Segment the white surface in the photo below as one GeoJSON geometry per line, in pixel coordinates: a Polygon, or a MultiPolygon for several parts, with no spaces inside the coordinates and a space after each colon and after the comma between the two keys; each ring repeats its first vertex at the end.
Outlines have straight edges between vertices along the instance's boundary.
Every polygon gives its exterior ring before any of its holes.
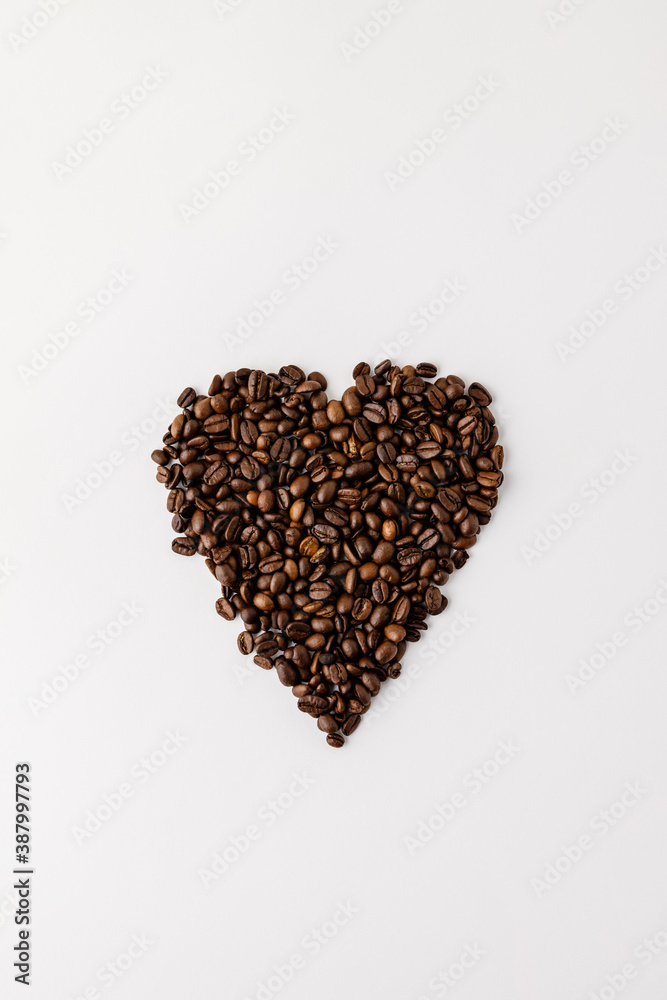
{"type": "Polygon", "coordinates": [[[11,970],[12,779],[16,760],[32,761],[34,798],[33,998],[266,998],[259,987],[298,953],[304,964],[276,994],[291,1000],[449,996],[444,975],[468,945],[485,953],[450,991],[463,1000],[578,1000],[595,996],[658,1000],[667,990],[665,603],[638,628],[625,618],[657,593],[666,601],[664,329],[666,264],[631,296],[614,285],[666,243],[665,8],[658,0],[588,0],[555,25],[546,16],[556,2],[409,2],[364,50],[347,57],[341,47],[382,4],[243,1],[229,12],[208,2],[70,3],[23,44],[9,37],[41,8],[27,0],[6,0],[1,17],[4,157],[0,211],[3,336],[4,471],[1,594],[3,621],[0,966],[3,996],[23,996],[11,970]],[[339,397],[358,359],[376,360],[403,330],[413,338],[393,360],[431,362],[491,388],[501,420],[507,475],[499,506],[466,568],[447,585],[450,607],[406,658],[406,675],[421,667],[399,698],[336,753],[272,675],[237,676],[236,626],[215,616],[216,585],[201,561],[172,555],[170,520],[149,456],[170,419],[158,411],[189,383],[204,391],[216,370],[293,363],[325,372],[339,397]],[[236,157],[240,174],[189,224],[179,210],[215,171],[236,157]],[[278,286],[286,298],[252,337],[231,351],[225,335],[278,286]],[[52,165],[106,116],[114,128],[76,170],[58,180],[52,165]],[[208,890],[198,874],[252,823],[261,836],[208,890]],[[438,126],[446,141],[393,192],[385,175],[438,126]],[[628,642],[574,695],[565,679],[619,629],[628,642]],[[573,182],[520,234],[511,218],[566,168],[573,182]],[[617,311],[564,362],[555,347],[609,298],[617,311]],[[126,781],[133,793],[101,829],[79,845],[74,830],[126,781]],[[76,655],[88,651],[91,664],[37,715],[29,705],[76,655]],[[405,843],[458,791],[466,803],[426,846],[410,853],[405,843]],[[339,247],[297,291],[282,279],[323,238],[339,247]],[[528,561],[521,550],[576,501],[582,514],[540,555],[528,561]],[[86,646],[90,635],[115,619],[125,601],[143,610],[101,654],[86,646]],[[115,451],[120,464],[89,498],[68,510],[63,498],[115,451]],[[423,333],[409,322],[450,280],[466,288],[423,333]],[[493,755],[503,739],[521,748],[477,794],[467,774],[493,755]],[[251,163],[240,144],[270,122],[276,108],[294,118],[251,163]],[[533,882],[584,834],[591,848],[548,890],[533,882]],[[133,277],[91,323],[77,308],[107,285],[115,269],[133,277]],[[130,114],[117,105],[151,66],[168,75],[130,114]],[[147,782],[139,762],[160,747],[170,730],[188,739],[147,782]],[[80,332],[32,377],[22,370],[71,321],[80,332]],[[608,832],[597,815],[619,799],[627,781],[645,789],[608,832]],[[323,948],[305,937],[337,914],[340,901],[358,910],[323,948]],[[134,934],[152,942],[120,977],[97,972],[126,951],[134,934]],[[621,121],[607,149],[584,170],[578,149],[602,134],[607,119],[621,121]],[[265,805],[288,791],[296,773],[313,783],[272,823],[265,805]],[[475,92],[480,76],[493,91],[464,122],[454,107],[475,92]],[[604,493],[588,482],[611,467],[618,450],[631,459],[604,493]],[[641,941],[658,936],[654,957],[641,941]]]}

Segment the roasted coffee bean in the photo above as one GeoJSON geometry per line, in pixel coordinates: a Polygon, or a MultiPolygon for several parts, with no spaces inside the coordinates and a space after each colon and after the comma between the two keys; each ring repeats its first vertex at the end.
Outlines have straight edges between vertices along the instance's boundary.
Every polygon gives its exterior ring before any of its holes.
{"type": "Polygon", "coordinates": [[[409,598],[405,596],[399,598],[393,608],[392,617],[393,622],[399,624],[403,624],[408,618],[411,608],[411,602],[409,598]]]}
{"type": "Polygon", "coordinates": [[[381,686],[381,681],[377,675],[366,670],[362,675],[361,679],[363,684],[372,695],[376,695],[379,691],[381,686]]]}
{"type": "Polygon", "coordinates": [[[373,609],[373,606],[371,601],[365,598],[359,598],[354,604],[352,610],[352,618],[356,621],[364,621],[369,617],[373,609]]]}
{"type": "Polygon", "coordinates": [[[335,544],[339,537],[339,532],[333,525],[327,524],[320,524],[313,527],[313,534],[319,542],[325,545],[331,546],[335,544]]]}
{"type": "Polygon", "coordinates": [[[462,438],[473,433],[477,424],[477,420],[475,416],[471,414],[465,414],[457,423],[457,431],[462,438]]]}
{"type": "Polygon", "coordinates": [[[172,489],[168,495],[167,504],[167,508],[171,513],[176,513],[181,509],[184,498],[182,490],[172,489]]]}
{"type": "Polygon", "coordinates": [[[216,602],[216,610],[219,615],[228,621],[232,621],[236,616],[236,610],[231,602],[226,597],[221,597],[216,602]]]}
{"type": "Polygon", "coordinates": [[[382,666],[392,661],[396,657],[397,649],[397,645],[389,640],[385,640],[375,649],[375,658],[382,666]]]}
{"type": "Polygon", "coordinates": [[[237,638],[237,645],[240,652],[244,655],[248,655],[253,651],[254,645],[253,635],[247,631],[242,631],[237,638]]]}
{"type": "Polygon", "coordinates": [[[371,394],[375,391],[375,379],[369,374],[370,370],[369,368],[368,371],[355,376],[355,386],[358,393],[363,396],[367,396],[371,394]]]}
{"type": "Polygon", "coordinates": [[[422,558],[422,552],[418,547],[409,545],[399,548],[397,556],[399,564],[404,571],[418,564],[422,558]]]}
{"type": "Polygon", "coordinates": [[[377,579],[372,583],[371,595],[373,600],[378,604],[383,604],[388,601],[390,592],[389,584],[385,580],[377,579]]]}
{"type": "Polygon", "coordinates": [[[281,683],[291,688],[302,711],[317,717],[330,745],[340,746],[356,726],[385,679],[399,676],[407,642],[415,642],[427,626],[427,616],[440,614],[448,603],[439,590],[454,570],[463,566],[483,524],[488,523],[502,480],[503,453],[490,409],[491,395],[477,382],[468,389],[457,375],[439,379],[434,364],[398,367],[385,360],[373,370],[363,361],[353,370],[354,383],[339,400],[327,400],[325,376],[290,364],[276,375],[249,368],[214,376],[206,396],[186,388],[179,398],[181,408],[152,457],[157,466],[156,477],[169,491],[167,505],[176,534],[172,549],[185,556],[200,552],[223,589],[215,608],[224,619],[240,615],[246,628],[238,637],[238,649],[267,671],[275,666],[281,683]]]}
{"type": "Polygon", "coordinates": [[[194,402],[196,398],[195,390],[191,388],[186,388],[179,396],[177,400],[177,405],[182,408],[185,409],[191,406],[194,402]]]}
{"type": "Polygon", "coordinates": [[[332,734],[337,732],[339,728],[339,724],[332,715],[326,713],[319,716],[317,722],[318,728],[322,731],[328,734],[332,734]]]}
{"type": "Polygon", "coordinates": [[[492,401],[492,397],[485,387],[474,381],[468,388],[468,393],[472,399],[481,406],[488,406],[492,401]]]}
{"type": "Polygon", "coordinates": [[[297,366],[289,365],[281,368],[279,374],[283,382],[289,385],[296,385],[305,379],[305,373],[297,366]]]}
{"type": "Polygon", "coordinates": [[[266,656],[271,656],[277,652],[278,652],[279,648],[277,641],[273,638],[268,637],[256,642],[255,647],[257,653],[266,656]]]}
{"type": "Polygon", "coordinates": [[[359,715],[350,715],[345,721],[342,726],[342,731],[345,736],[349,736],[358,726],[361,720],[359,715]]]}
{"type": "Polygon", "coordinates": [[[385,637],[392,642],[397,644],[405,639],[405,628],[396,624],[385,625],[384,632],[385,637]]]}
{"type": "Polygon", "coordinates": [[[292,687],[298,682],[299,676],[297,668],[291,663],[283,658],[276,660],[276,671],[280,681],[285,686],[292,687]]]}
{"type": "Polygon", "coordinates": [[[477,482],[483,487],[492,488],[496,488],[501,484],[503,476],[502,472],[498,471],[481,471],[476,474],[477,482]]]}
{"type": "Polygon", "coordinates": [[[301,641],[311,634],[311,626],[305,622],[299,621],[293,621],[287,626],[286,631],[287,636],[292,640],[297,643],[301,641]]]}
{"type": "Polygon", "coordinates": [[[452,488],[446,487],[438,491],[437,498],[439,502],[445,510],[452,512],[458,510],[462,503],[461,496],[452,488]]]}
{"type": "Polygon", "coordinates": [[[325,698],[315,695],[306,695],[298,699],[298,706],[299,710],[306,713],[314,716],[318,716],[324,713],[328,707],[328,702],[325,698]]]}
{"type": "Polygon", "coordinates": [[[194,554],[197,549],[197,545],[194,539],[187,537],[180,537],[172,540],[172,550],[178,554],[189,556],[194,554]]]}
{"type": "Polygon", "coordinates": [[[273,662],[268,656],[257,655],[253,657],[253,662],[262,669],[266,670],[270,670],[273,666],[273,662]]]}
{"type": "Polygon", "coordinates": [[[434,614],[441,609],[443,601],[443,596],[437,587],[432,586],[427,588],[425,595],[425,600],[426,608],[430,614],[434,614]]]}

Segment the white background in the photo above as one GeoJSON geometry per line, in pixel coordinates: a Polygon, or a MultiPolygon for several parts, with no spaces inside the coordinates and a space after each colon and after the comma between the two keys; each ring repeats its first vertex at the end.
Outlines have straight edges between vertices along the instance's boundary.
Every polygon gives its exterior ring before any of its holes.
{"type": "Polygon", "coordinates": [[[168,0],[71,3],[45,19],[34,0],[4,0],[0,24],[3,156],[0,210],[3,341],[2,695],[1,714],[0,980],[3,996],[26,995],[13,981],[13,773],[19,759],[33,764],[33,997],[231,1000],[279,995],[287,1000],[454,997],[464,1000],[663,999],[667,988],[666,756],[664,650],[667,593],[664,332],[666,265],[657,263],[666,240],[665,7],[659,0],[582,0],[558,21],[556,0],[407,0],[375,38],[355,34],[384,3],[241,0],[234,5],[168,0]],[[500,504],[466,568],[446,585],[450,606],[405,658],[404,682],[340,751],[332,750],[275,677],[251,671],[235,647],[239,626],[218,619],[213,606],[219,590],[201,560],[175,558],[166,497],[150,460],[185,384],[205,392],[213,374],[242,366],[319,368],[339,398],[357,361],[387,356],[404,365],[426,360],[491,388],[507,458],[500,504]],[[323,238],[338,244],[335,252],[246,339],[235,346],[228,335],[323,238]],[[236,157],[242,171],[189,222],[182,211],[214,172],[236,157]],[[242,143],[270,123],[275,108],[294,118],[250,164],[238,154],[242,143]],[[201,873],[252,825],[261,835],[206,889],[201,873]],[[386,177],[438,126],[447,138],[403,181],[386,177]],[[56,166],[106,116],[114,130],[72,169],[56,166]],[[116,619],[125,601],[142,611],[99,655],[87,642],[116,619]],[[476,793],[469,772],[492,758],[501,740],[520,748],[476,793]],[[556,349],[610,298],[617,310],[567,355],[556,349]],[[567,680],[621,629],[627,640],[573,691],[567,680]],[[167,76],[131,113],[111,111],[152,68],[167,76]],[[89,323],[80,304],[104,291],[116,269],[132,278],[89,323]],[[132,795],[109,817],[103,802],[128,781],[132,795]],[[437,813],[458,791],[466,802],[446,824],[437,813]],[[447,280],[466,289],[435,317],[447,280]],[[62,671],[84,652],[90,663],[68,682],[62,671]],[[170,731],[186,739],[170,757],[159,750],[170,731]],[[285,983],[276,972],[298,954],[303,964],[285,983]],[[126,959],[133,934],[150,942],[135,960],[126,959]],[[588,847],[575,864],[562,854],[583,837],[588,847]],[[79,833],[99,808],[106,820],[88,837],[79,833]],[[618,122],[614,142],[596,142],[609,118],[618,122]],[[113,452],[118,463],[106,480],[93,475],[113,452]],[[340,902],[356,911],[343,927],[333,924],[340,902]],[[480,956],[473,968],[456,965],[466,946],[480,956]],[[432,321],[420,332],[409,319],[423,307],[432,321]],[[494,81],[487,100],[474,98],[481,77],[494,81]],[[162,763],[144,783],[142,757],[162,763]],[[552,181],[567,168],[573,181],[560,191],[552,181]],[[278,797],[287,807],[270,823],[265,819],[278,797]],[[326,924],[324,946],[306,935],[326,924]],[[640,790],[619,807],[626,782],[640,790]],[[293,798],[295,773],[310,784],[293,798]]]}

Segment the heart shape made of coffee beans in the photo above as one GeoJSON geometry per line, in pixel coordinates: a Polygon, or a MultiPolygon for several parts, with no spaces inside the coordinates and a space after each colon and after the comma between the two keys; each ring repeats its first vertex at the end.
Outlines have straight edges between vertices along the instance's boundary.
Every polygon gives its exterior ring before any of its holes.
{"type": "Polygon", "coordinates": [[[328,400],[325,376],[288,364],[275,375],[247,368],[214,377],[206,396],[188,387],[177,400],[183,412],[176,416],[152,458],[158,464],[157,479],[169,489],[167,504],[177,534],[171,548],[181,555],[201,554],[223,590],[215,609],[228,621],[239,615],[246,626],[238,638],[238,649],[267,671],[274,667],[281,683],[291,688],[300,711],[316,718],[330,746],[340,747],[359,724],[385,679],[399,677],[407,643],[418,641],[430,615],[440,614],[448,603],[440,590],[454,570],[463,566],[482,526],[489,521],[503,477],[503,456],[487,390],[476,381],[467,388],[458,376],[439,377],[433,364],[399,367],[386,360],[373,369],[361,362],[353,371],[354,384],[337,400],[328,400]]]}

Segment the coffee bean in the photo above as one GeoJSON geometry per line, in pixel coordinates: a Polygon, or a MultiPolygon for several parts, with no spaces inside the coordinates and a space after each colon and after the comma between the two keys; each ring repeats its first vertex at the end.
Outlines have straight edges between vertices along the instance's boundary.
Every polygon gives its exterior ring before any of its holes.
{"type": "Polygon", "coordinates": [[[247,631],[242,631],[237,638],[237,645],[240,652],[244,655],[248,655],[253,651],[254,645],[253,635],[247,631]]]}
{"type": "Polygon", "coordinates": [[[172,550],[178,554],[188,556],[192,555],[196,552],[197,548],[196,542],[192,538],[186,537],[180,537],[172,540],[172,550]]]}
{"type": "Polygon", "coordinates": [[[310,635],[312,630],[308,623],[300,621],[293,621],[286,628],[286,633],[289,638],[298,643],[310,635]]]}
{"type": "Polygon", "coordinates": [[[397,557],[400,565],[404,571],[418,564],[422,558],[422,552],[419,547],[407,545],[399,549],[397,557]]]}
{"type": "Polygon", "coordinates": [[[332,734],[337,732],[339,728],[339,724],[332,715],[326,713],[319,716],[317,722],[318,728],[322,731],[328,734],[332,734]]]}
{"type": "Polygon", "coordinates": [[[299,676],[298,671],[294,665],[282,657],[276,661],[276,672],[281,683],[285,686],[292,687],[298,682],[299,676]]]}
{"type": "Polygon", "coordinates": [[[335,748],[339,748],[343,746],[345,742],[345,740],[343,736],[339,734],[329,734],[326,738],[326,742],[331,746],[335,748]]]}
{"type": "Polygon", "coordinates": [[[289,385],[296,385],[305,379],[305,374],[299,367],[292,365],[281,367],[279,374],[282,381],[289,385]]]}
{"type": "Polygon", "coordinates": [[[461,520],[458,526],[460,532],[465,538],[476,534],[479,529],[479,521],[477,515],[472,511],[468,511],[465,518],[461,520]]]}
{"type": "Polygon", "coordinates": [[[432,614],[436,613],[441,608],[443,601],[443,597],[440,591],[437,587],[432,586],[427,588],[425,595],[425,601],[426,607],[429,613],[432,614]]]}
{"type": "Polygon", "coordinates": [[[481,406],[488,406],[492,401],[492,397],[486,388],[479,383],[473,381],[468,390],[468,394],[481,406]]]}
{"type": "Polygon", "coordinates": [[[411,603],[409,597],[404,596],[399,598],[393,608],[392,619],[394,623],[402,624],[407,620],[411,607],[411,603]]]}
{"type": "Polygon", "coordinates": [[[477,424],[477,420],[475,416],[471,414],[465,414],[457,423],[457,431],[462,438],[473,433],[477,424]]]}
{"type": "Polygon", "coordinates": [[[335,544],[339,537],[339,532],[335,527],[329,524],[322,524],[320,525],[315,525],[313,529],[313,534],[322,544],[330,546],[335,544]]]}
{"type": "Polygon", "coordinates": [[[268,637],[256,642],[255,647],[257,653],[263,656],[271,656],[278,652],[279,648],[278,644],[275,639],[268,637]]]}
{"type": "Polygon", "coordinates": [[[231,602],[226,597],[221,597],[216,602],[216,610],[219,615],[229,621],[233,621],[236,616],[236,610],[231,602]]]}
{"type": "Polygon", "coordinates": [[[363,396],[367,396],[371,394],[375,391],[375,380],[368,372],[355,376],[355,386],[358,393],[363,396]]]}
{"type": "Polygon", "coordinates": [[[481,471],[476,474],[477,482],[483,487],[493,489],[497,488],[501,484],[503,477],[503,473],[499,471],[481,471]]]}
{"type": "Polygon", "coordinates": [[[314,716],[318,716],[324,713],[328,707],[328,703],[326,699],[322,697],[314,695],[306,695],[298,699],[298,706],[299,710],[306,713],[314,716]]]}
{"type": "Polygon", "coordinates": [[[426,528],[417,538],[418,544],[422,550],[428,550],[433,548],[440,543],[440,533],[434,528],[426,528]]]}
{"type": "Polygon", "coordinates": [[[370,615],[373,608],[372,602],[365,598],[359,598],[354,604],[352,610],[352,618],[356,621],[365,621],[370,615]]]}
{"type": "Polygon", "coordinates": [[[253,656],[253,662],[262,669],[266,670],[270,670],[273,666],[272,660],[268,657],[260,655],[253,656]]]}
{"type": "Polygon", "coordinates": [[[352,734],[358,726],[361,721],[360,715],[350,715],[345,721],[342,726],[342,731],[345,736],[348,736],[352,734]]]}
{"type": "Polygon", "coordinates": [[[379,692],[381,685],[380,678],[375,674],[368,671],[364,671],[361,678],[363,684],[373,697],[375,695],[379,692]]]}
{"type": "Polygon", "coordinates": [[[182,408],[185,409],[189,407],[194,403],[196,396],[194,389],[190,388],[186,388],[179,396],[177,400],[177,405],[182,408]]]}
{"type": "Polygon", "coordinates": [[[172,489],[168,495],[167,504],[167,508],[171,513],[178,512],[181,508],[183,503],[184,495],[182,490],[172,489]]]}
{"type": "Polygon", "coordinates": [[[437,496],[438,500],[445,510],[452,512],[458,510],[462,503],[461,496],[452,488],[446,487],[438,491],[437,496]]]}

